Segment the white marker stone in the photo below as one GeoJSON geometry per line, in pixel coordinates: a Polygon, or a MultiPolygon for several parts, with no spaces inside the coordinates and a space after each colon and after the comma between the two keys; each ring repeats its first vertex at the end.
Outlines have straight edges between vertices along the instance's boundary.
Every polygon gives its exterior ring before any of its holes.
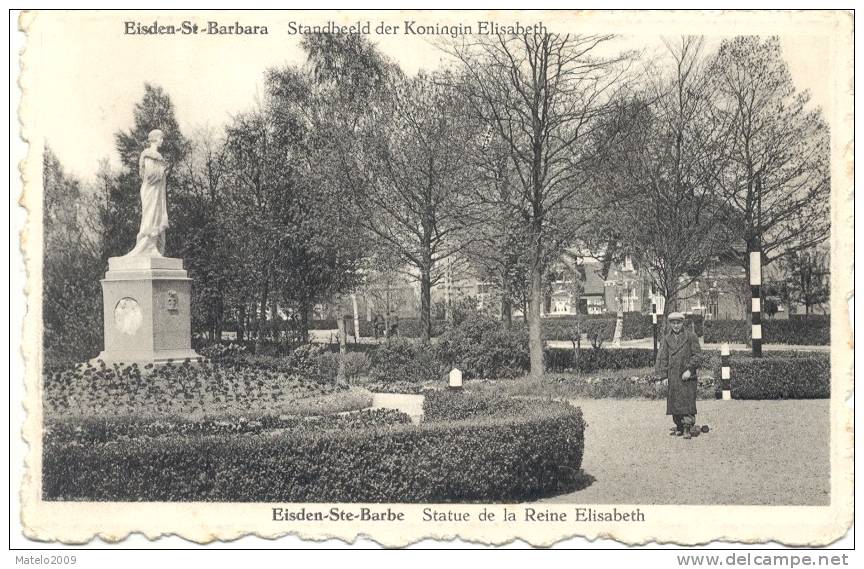
{"type": "Polygon", "coordinates": [[[462,376],[462,372],[457,368],[453,368],[449,373],[449,387],[452,389],[461,389],[463,386],[462,376]]]}

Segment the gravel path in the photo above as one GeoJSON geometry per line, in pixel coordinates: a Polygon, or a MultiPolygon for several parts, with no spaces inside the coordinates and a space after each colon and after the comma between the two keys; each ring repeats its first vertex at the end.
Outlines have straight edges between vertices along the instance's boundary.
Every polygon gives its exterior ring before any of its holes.
{"type": "Polygon", "coordinates": [[[410,416],[413,423],[418,424],[422,418],[423,414],[423,395],[403,394],[377,393],[373,393],[373,397],[372,408],[384,408],[395,409],[406,413],[410,416]]]}
{"type": "MultiPolygon", "coordinates": [[[[822,352],[830,352],[830,345],[798,345],[776,344],[762,344],[763,351],[799,351],[822,352]]],[[[653,338],[644,338],[646,339],[628,340],[621,342],[621,348],[630,348],[653,349],[653,338]]],[[[572,349],[573,345],[571,341],[554,340],[550,340],[546,342],[547,347],[555,348],[572,349]]],[[[742,343],[730,343],[730,350],[734,352],[737,351],[749,351],[751,348],[742,343]]],[[[719,351],[722,345],[718,343],[702,343],[701,345],[703,350],[712,351],[719,351]]],[[[604,342],[604,348],[608,348],[612,349],[611,341],[604,342]]],[[[582,342],[583,349],[590,348],[590,343],[582,342]]]]}
{"type": "Polygon", "coordinates": [[[583,469],[587,486],[576,492],[543,500],[549,502],[599,504],[828,505],[830,501],[829,400],[749,401],[698,401],[697,424],[708,424],[712,431],[690,440],[667,435],[673,421],[665,415],[665,401],[615,400],[573,400],[582,409],[587,423],[583,469]]]}

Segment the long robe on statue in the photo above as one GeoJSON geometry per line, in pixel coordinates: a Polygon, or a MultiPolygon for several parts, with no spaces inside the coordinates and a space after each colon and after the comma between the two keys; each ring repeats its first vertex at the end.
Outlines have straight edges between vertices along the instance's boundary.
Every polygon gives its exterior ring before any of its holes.
{"type": "Polygon", "coordinates": [[[169,225],[167,209],[166,184],[168,165],[159,152],[151,147],[142,152],[139,161],[139,172],[142,179],[141,194],[142,213],[141,222],[135,246],[125,257],[142,256],[161,257],[164,251],[165,232],[169,225]]]}

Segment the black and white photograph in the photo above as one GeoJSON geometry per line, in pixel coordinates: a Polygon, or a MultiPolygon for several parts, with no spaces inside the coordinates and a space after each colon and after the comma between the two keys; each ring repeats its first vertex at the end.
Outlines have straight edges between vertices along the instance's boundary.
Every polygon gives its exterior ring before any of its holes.
{"type": "Polygon", "coordinates": [[[101,535],[172,533],[195,542],[243,535],[368,536],[386,546],[403,546],[428,536],[451,536],[492,544],[517,539],[542,547],[571,536],[691,544],[719,539],[827,546],[852,526],[852,323],[847,302],[853,294],[852,11],[749,12],[379,11],[146,11],[24,11],[20,120],[28,150],[19,189],[28,224],[20,240],[27,267],[27,309],[19,401],[26,401],[27,474],[21,499],[24,530],[33,539],[80,543],[101,535]]]}

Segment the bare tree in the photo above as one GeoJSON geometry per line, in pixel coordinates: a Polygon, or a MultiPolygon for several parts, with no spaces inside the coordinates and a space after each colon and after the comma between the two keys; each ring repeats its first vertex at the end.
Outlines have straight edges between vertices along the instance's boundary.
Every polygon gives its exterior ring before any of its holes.
{"type": "Polygon", "coordinates": [[[740,247],[734,249],[740,264],[749,272],[748,254],[759,240],[765,267],[790,251],[807,250],[828,239],[830,222],[828,211],[830,199],[829,130],[819,109],[808,109],[809,92],[797,92],[783,57],[778,38],[740,37],[723,41],[709,68],[710,88],[717,96],[717,107],[713,119],[730,130],[726,147],[727,170],[714,181],[726,196],[737,217],[740,247]]]}
{"type": "Polygon", "coordinates": [[[702,274],[716,256],[728,247],[729,239],[726,226],[730,212],[716,183],[725,166],[718,157],[725,142],[723,127],[710,119],[712,102],[702,58],[703,39],[685,36],[675,43],[667,42],[672,71],[649,69],[644,90],[620,103],[618,111],[606,129],[617,134],[619,143],[612,151],[597,185],[617,197],[616,205],[608,210],[602,219],[609,224],[609,232],[617,237],[650,273],[665,301],[665,313],[671,312],[677,294],[702,274]]]}
{"type": "Polygon", "coordinates": [[[463,63],[464,89],[472,109],[506,144],[509,160],[517,182],[512,193],[501,197],[501,206],[509,208],[522,220],[528,244],[529,304],[528,318],[531,376],[540,377],[544,370],[540,315],[543,295],[543,277],[549,264],[571,242],[580,223],[589,212],[580,198],[590,191],[590,170],[596,159],[592,146],[586,144],[612,92],[624,72],[619,59],[601,57],[597,48],[613,38],[607,35],[569,35],[528,33],[520,36],[500,35],[468,40],[452,46],[452,52],[463,63]]]}
{"type": "Polygon", "coordinates": [[[420,280],[420,314],[422,338],[428,340],[431,334],[431,288],[442,278],[441,263],[465,247],[459,236],[465,220],[462,197],[465,186],[472,183],[464,150],[472,134],[461,121],[460,94],[450,86],[451,81],[440,77],[420,75],[412,79],[398,78],[392,82],[390,97],[379,109],[377,120],[368,122],[358,153],[354,155],[353,202],[360,215],[360,222],[382,245],[415,270],[420,280]]]}

